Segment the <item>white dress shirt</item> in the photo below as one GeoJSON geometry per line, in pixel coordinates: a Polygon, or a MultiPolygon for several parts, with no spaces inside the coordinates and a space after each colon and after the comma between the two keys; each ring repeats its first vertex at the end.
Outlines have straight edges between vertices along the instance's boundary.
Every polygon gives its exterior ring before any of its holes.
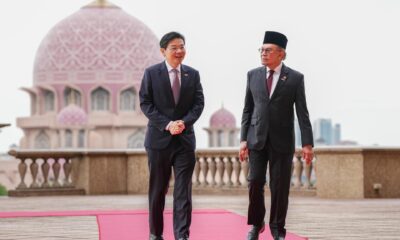
{"type": "MultiPolygon", "coordinates": [[[[171,70],[175,69],[169,65],[167,61],[165,61],[165,65],[166,64],[169,76],[171,87],[172,89],[173,82],[175,77],[175,73],[171,70]]],[[[177,69],[178,73],[177,71],[178,77],[180,84],[181,86],[181,71],[180,67],[182,66],[178,65],[176,69],[177,69]]],[[[170,126],[171,125],[173,121],[170,121],[165,128],[166,131],[168,131],[170,126]]]]}
{"type": "MultiPolygon", "coordinates": [[[[171,70],[175,69],[169,65],[167,61],[165,61],[169,75],[171,86],[172,89],[173,82],[175,77],[175,73],[171,70]]],[[[178,65],[176,69],[178,71],[178,75],[180,86],[181,84],[181,71],[180,67],[182,66],[178,65]]]]}
{"type": "Polygon", "coordinates": [[[281,61],[280,65],[278,65],[275,69],[271,69],[267,67],[265,68],[267,69],[266,76],[267,74],[266,79],[269,77],[269,70],[274,70],[272,86],[270,91],[270,95],[271,97],[273,93],[279,80],[279,76],[280,76],[283,63],[281,61]]]}

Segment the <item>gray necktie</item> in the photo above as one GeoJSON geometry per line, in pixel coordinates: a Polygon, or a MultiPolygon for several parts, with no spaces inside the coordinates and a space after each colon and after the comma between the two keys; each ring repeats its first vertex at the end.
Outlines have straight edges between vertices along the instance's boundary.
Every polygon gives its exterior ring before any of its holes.
{"type": "Polygon", "coordinates": [[[174,77],[172,85],[172,90],[174,98],[175,104],[176,106],[179,100],[180,88],[179,76],[178,78],[179,71],[176,69],[172,69],[173,74],[174,72],[174,77]]]}
{"type": "Polygon", "coordinates": [[[269,95],[271,95],[272,87],[273,78],[274,70],[269,70],[268,73],[269,71],[269,75],[267,79],[267,90],[269,95]]]}

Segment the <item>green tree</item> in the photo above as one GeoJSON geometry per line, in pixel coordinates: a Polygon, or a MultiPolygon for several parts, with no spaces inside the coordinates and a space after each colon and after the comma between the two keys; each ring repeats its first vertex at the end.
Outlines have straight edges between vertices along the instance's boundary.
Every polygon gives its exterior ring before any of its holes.
{"type": "Polygon", "coordinates": [[[0,185],[0,196],[4,196],[7,195],[7,191],[6,187],[1,184],[0,185]]]}

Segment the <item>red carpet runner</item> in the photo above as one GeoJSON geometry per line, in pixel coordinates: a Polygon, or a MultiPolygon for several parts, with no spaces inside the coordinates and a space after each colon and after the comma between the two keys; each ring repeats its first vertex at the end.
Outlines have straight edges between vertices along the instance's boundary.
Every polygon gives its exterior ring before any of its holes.
{"type": "MultiPolygon", "coordinates": [[[[31,217],[73,216],[96,216],[99,228],[99,240],[148,240],[148,212],[144,211],[66,211],[64,212],[6,212],[0,213],[0,218],[31,217]]],[[[246,238],[246,235],[250,227],[246,223],[246,218],[228,211],[220,210],[193,210],[191,233],[190,240],[242,240],[246,238]]],[[[165,211],[164,236],[165,240],[173,240],[172,219],[172,215],[171,211],[165,211]]],[[[285,240],[307,240],[307,238],[300,237],[294,234],[288,233],[285,240]]],[[[261,236],[260,239],[265,240],[272,240],[268,228],[261,236]]]]}

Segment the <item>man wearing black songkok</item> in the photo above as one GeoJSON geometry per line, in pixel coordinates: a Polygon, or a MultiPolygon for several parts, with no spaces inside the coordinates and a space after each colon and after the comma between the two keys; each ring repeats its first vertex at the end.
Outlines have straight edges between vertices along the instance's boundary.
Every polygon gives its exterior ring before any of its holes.
{"type": "Polygon", "coordinates": [[[301,134],[303,157],[308,165],[313,158],[313,135],[306,102],[303,74],[288,67],[282,63],[286,56],[287,37],[279,32],[266,31],[263,44],[260,50],[262,66],[249,71],[247,75],[247,85],[241,127],[240,159],[243,161],[249,157],[250,172],[248,177],[249,187],[248,225],[253,225],[246,239],[251,240],[258,240],[259,235],[265,228],[264,218],[266,212],[264,200],[264,186],[266,182],[266,170],[269,165],[271,200],[269,227],[275,240],[284,240],[286,235],[285,222],[288,206],[288,200],[291,176],[292,161],[295,148],[294,123],[294,105],[299,123],[301,134]]]}

